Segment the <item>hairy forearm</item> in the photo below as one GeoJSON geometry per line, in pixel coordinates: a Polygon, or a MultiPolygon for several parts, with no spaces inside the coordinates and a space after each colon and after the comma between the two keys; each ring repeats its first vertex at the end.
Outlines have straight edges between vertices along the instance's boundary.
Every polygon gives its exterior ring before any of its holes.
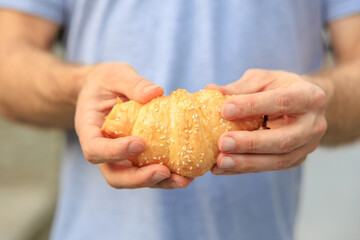
{"type": "Polygon", "coordinates": [[[73,128],[74,114],[77,95],[83,81],[85,72],[85,67],[67,64],[58,59],[50,53],[33,45],[24,42],[20,43],[1,43],[0,48],[0,113],[7,118],[17,121],[45,127],[69,128],[73,128]]]}
{"type": "Polygon", "coordinates": [[[360,138],[360,111],[358,110],[360,101],[360,58],[359,58],[331,68],[325,69],[308,77],[309,80],[323,88],[327,96],[326,118],[328,125],[328,129],[321,142],[326,145],[336,145],[351,142],[359,138],[360,138]]]}

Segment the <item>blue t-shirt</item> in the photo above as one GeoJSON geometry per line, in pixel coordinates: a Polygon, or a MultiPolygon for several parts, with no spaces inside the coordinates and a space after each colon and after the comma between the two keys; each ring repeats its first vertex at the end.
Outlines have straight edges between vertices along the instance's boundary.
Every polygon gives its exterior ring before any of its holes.
{"type": "MultiPolygon", "coordinates": [[[[88,64],[110,61],[120,61],[130,63],[143,76],[164,87],[166,95],[178,88],[184,88],[191,92],[196,92],[210,83],[224,85],[237,80],[248,68],[280,69],[302,74],[321,68],[324,49],[324,43],[321,32],[327,22],[360,11],[360,0],[179,0],[32,0],[0,0],[0,5],[39,16],[62,25],[66,28],[66,61],[88,64]]],[[[84,160],[76,135],[70,131],[67,135],[67,145],[62,161],[61,181],[56,214],[52,234],[53,240],[76,239],[157,239],[231,239],[254,240],[292,239],[293,235],[301,173],[300,168],[285,171],[229,176],[215,176],[209,173],[195,180],[187,189],[169,190],[152,189],[116,190],[108,186],[97,167],[84,160]]]]}

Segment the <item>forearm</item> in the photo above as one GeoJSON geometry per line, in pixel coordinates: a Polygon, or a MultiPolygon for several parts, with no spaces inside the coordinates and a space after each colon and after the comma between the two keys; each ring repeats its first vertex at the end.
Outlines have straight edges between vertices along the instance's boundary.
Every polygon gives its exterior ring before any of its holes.
{"type": "Polygon", "coordinates": [[[26,42],[18,43],[3,43],[0,46],[0,112],[6,117],[18,121],[48,127],[69,128],[73,128],[74,115],[77,96],[86,72],[86,67],[78,66],[67,64],[58,59],[50,53],[36,46],[26,42]]]}
{"type": "Polygon", "coordinates": [[[360,111],[358,110],[360,101],[360,58],[359,58],[329,69],[325,69],[315,74],[308,77],[309,80],[322,88],[325,92],[327,96],[326,118],[328,125],[328,129],[321,142],[326,145],[336,145],[353,141],[360,137],[360,111]]]}

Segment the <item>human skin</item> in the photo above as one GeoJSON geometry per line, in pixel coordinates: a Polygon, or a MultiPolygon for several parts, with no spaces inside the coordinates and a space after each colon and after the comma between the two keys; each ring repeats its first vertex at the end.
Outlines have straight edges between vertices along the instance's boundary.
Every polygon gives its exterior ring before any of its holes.
{"type": "MultiPolygon", "coordinates": [[[[144,103],[163,94],[163,89],[138,75],[132,67],[124,63],[107,63],[89,66],[74,65],[61,61],[51,54],[50,47],[59,30],[59,26],[47,20],[12,11],[0,10],[0,113],[11,120],[41,126],[76,130],[85,157],[90,163],[98,164],[104,177],[111,186],[117,188],[137,188],[144,187],[169,188],[186,187],[193,180],[171,173],[167,167],[157,164],[140,168],[132,166],[127,159],[141,153],[146,144],[142,139],[133,136],[116,139],[108,139],[101,136],[100,129],[104,117],[115,103],[117,95],[125,100],[130,99],[144,103]]],[[[271,116],[269,123],[272,129],[256,132],[228,132],[219,139],[220,156],[213,172],[217,174],[230,174],[287,169],[301,164],[309,153],[317,147],[328,125],[328,132],[322,140],[332,143],[343,142],[360,136],[360,129],[355,127],[360,123],[359,111],[353,111],[354,102],[360,100],[360,75],[359,68],[360,48],[359,15],[335,21],[329,26],[338,63],[335,67],[314,75],[302,76],[280,71],[250,70],[239,80],[225,87],[212,85],[208,88],[218,88],[225,93],[246,93],[243,96],[229,100],[220,110],[224,118],[231,119],[260,114],[267,114],[271,116]],[[224,146],[226,137],[232,137],[235,141],[235,148],[231,151],[224,146]],[[227,103],[233,103],[235,107],[235,115],[231,116],[227,103]],[[233,165],[223,160],[226,155],[234,160],[233,165]]]]}
{"type": "Polygon", "coordinates": [[[243,117],[261,114],[269,115],[270,120],[268,124],[271,129],[259,132],[227,132],[220,137],[218,145],[221,152],[217,159],[217,164],[211,171],[217,175],[226,175],[243,173],[282,170],[298,166],[305,161],[308,154],[315,150],[320,143],[320,139],[327,129],[326,135],[322,138],[322,144],[332,146],[356,140],[360,135],[360,112],[356,108],[360,99],[360,14],[336,21],[329,25],[336,62],[336,66],[305,76],[300,76],[282,71],[270,71],[255,69],[246,72],[241,79],[224,87],[209,84],[208,88],[218,89],[227,94],[243,94],[245,95],[226,101],[222,107],[221,114],[226,119],[232,120],[243,117]]]}

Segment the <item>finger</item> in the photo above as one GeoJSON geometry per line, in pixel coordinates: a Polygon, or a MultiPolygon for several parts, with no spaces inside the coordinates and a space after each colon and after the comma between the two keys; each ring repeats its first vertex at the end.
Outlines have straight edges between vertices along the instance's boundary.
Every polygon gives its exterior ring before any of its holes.
{"type": "Polygon", "coordinates": [[[219,139],[218,146],[220,151],[226,153],[256,153],[279,154],[289,152],[303,145],[311,139],[311,135],[301,131],[302,129],[298,127],[296,128],[292,126],[282,126],[282,128],[259,131],[233,131],[224,133],[219,139]]]}
{"type": "Polygon", "coordinates": [[[305,94],[302,89],[294,88],[288,88],[286,89],[281,89],[271,90],[259,93],[243,95],[228,99],[221,107],[221,114],[223,118],[231,120],[262,115],[274,115],[297,114],[301,114],[309,111],[313,107],[311,106],[312,100],[312,95],[308,93],[305,94]]]}
{"type": "MultiPolygon", "coordinates": [[[[145,150],[146,146],[145,141],[141,138],[133,136],[118,138],[113,139],[100,136],[89,138],[80,134],[79,133],[79,138],[85,159],[94,164],[124,160],[137,156],[140,153],[145,150]]],[[[92,128],[96,130],[98,127],[88,127],[90,132],[92,128]]]]}
{"type": "Polygon", "coordinates": [[[214,84],[208,84],[205,89],[210,90],[216,90],[220,91],[223,95],[227,95],[231,94],[225,87],[214,84]]]}
{"type": "Polygon", "coordinates": [[[188,187],[190,183],[195,179],[193,178],[187,178],[177,174],[173,173],[169,178],[162,181],[149,187],[154,188],[171,189],[184,188],[188,187]]]}
{"type": "Polygon", "coordinates": [[[170,177],[170,170],[166,167],[162,165],[158,164],[151,165],[139,168],[135,166],[121,165],[105,163],[106,164],[100,164],[99,167],[101,171],[109,185],[117,189],[130,188],[128,189],[138,188],[149,187],[154,185],[170,177]]]}
{"type": "Polygon", "coordinates": [[[119,65],[119,70],[113,73],[115,73],[113,77],[118,79],[116,87],[119,93],[126,95],[130,99],[141,103],[145,103],[158,96],[163,95],[164,91],[162,87],[156,85],[149,80],[140,76],[132,67],[126,64],[119,65]]]}
{"type": "MultiPolygon", "coordinates": [[[[228,170],[224,170],[216,167],[215,166],[213,171],[212,169],[213,174],[216,175],[234,175],[250,173],[257,173],[262,171],[245,172],[243,172],[228,170]]],[[[295,163],[297,164],[294,164],[290,167],[286,169],[283,170],[285,170],[293,168],[298,167],[303,163],[306,161],[307,157],[304,157],[300,159],[295,163]]]]}
{"type": "Polygon", "coordinates": [[[130,99],[141,103],[146,103],[150,101],[152,99],[159,96],[163,95],[164,91],[163,88],[154,84],[149,80],[141,77],[139,76],[135,76],[132,78],[127,79],[127,80],[123,86],[123,88],[120,92],[125,95],[130,99]]]}
{"type": "Polygon", "coordinates": [[[265,90],[267,86],[270,83],[275,80],[275,76],[272,71],[260,69],[248,69],[243,75],[240,79],[227,85],[224,87],[227,95],[232,95],[247,94],[259,92],[265,90]]]}
{"type": "Polygon", "coordinates": [[[299,148],[289,153],[283,154],[226,154],[222,153],[218,155],[217,161],[217,165],[212,170],[213,173],[217,175],[221,175],[227,172],[247,173],[279,170],[283,170],[291,168],[300,165],[305,159],[307,155],[315,150],[318,146],[319,139],[318,139],[299,148]]]}
{"type": "Polygon", "coordinates": [[[251,131],[232,131],[224,133],[219,139],[218,146],[220,151],[226,153],[257,153],[280,154],[290,152],[297,148],[301,147],[307,143],[321,138],[327,129],[327,124],[324,116],[315,116],[312,114],[307,115],[303,115],[297,118],[294,123],[281,126],[282,127],[267,130],[251,131]]]}

